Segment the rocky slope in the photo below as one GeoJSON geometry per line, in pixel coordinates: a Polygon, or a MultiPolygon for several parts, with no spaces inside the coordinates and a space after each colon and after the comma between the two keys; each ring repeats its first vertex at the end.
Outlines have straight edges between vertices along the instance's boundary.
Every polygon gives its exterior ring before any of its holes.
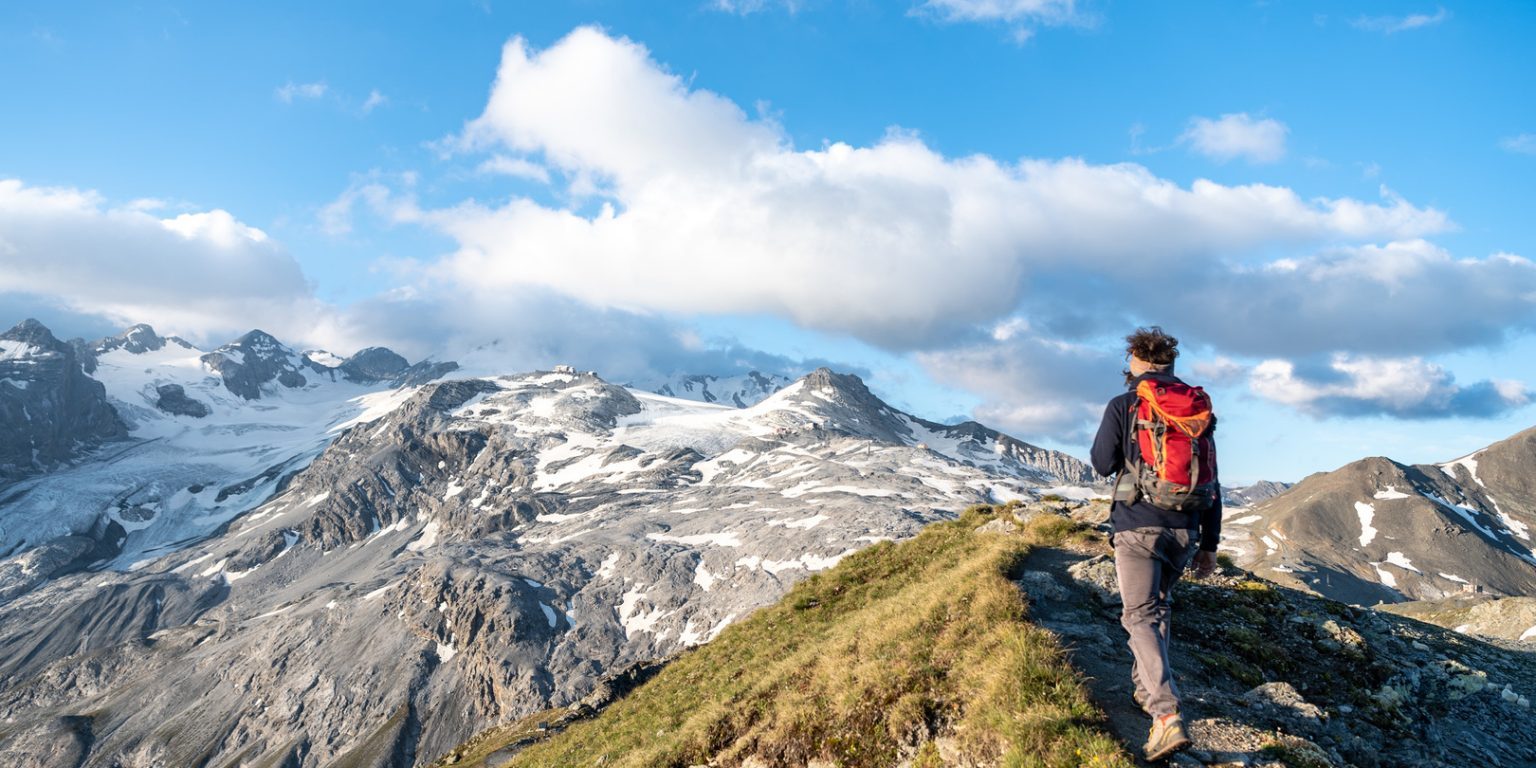
{"type": "Polygon", "coordinates": [[[1366,458],[1332,472],[1313,475],[1285,492],[1249,507],[1230,508],[1224,528],[1224,545],[1241,564],[1279,582],[1359,605],[1438,599],[1466,592],[1491,596],[1536,596],[1536,554],[1530,532],[1536,518],[1536,431],[1527,431],[1466,457],[1438,465],[1404,465],[1385,458],[1366,458]]]}
{"type": "MultiPolygon", "coordinates": [[[[346,412],[318,410],[322,393],[350,382],[313,382],[300,363],[291,366],[307,383],[290,388],[278,369],[252,402],[224,384],[244,374],[221,363],[220,378],[185,382],[187,396],[248,420],[314,400],[314,428],[288,427],[285,448],[238,459],[267,466],[234,485],[203,485],[201,470],[134,484],[125,509],[148,507],[157,520],[195,499],[210,505],[180,523],[216,525],[212,538],[168,542],[144,533],[106,568],[25,581],[42,569],[33,552],[4,564],[19,581],[0,611],[0,756],[75,749],[86,766],[133,766],[267,762],[289,765],[403,765],[444,751],[483,726],[582,698],[611,671],[700,643],[798,581],[873,542],[904,537],[973,503],[1023,497],[1088,477],[1083,464],[971,424],[948,427],[918,420],[880,403],[857,378],[820,369],[745,410],[619,388],[587,373],[555,372],[451,381],[357,395],[346,412]],[[173,552],[159,557],[145,547],[151,540],[173,552]]],[[[150,401],[162,397],[155,380],[131,376],[144,362],[114,359],[121,349],[101,356],[101,374],[131,394],[121,403],[142,424],[178,425],[165,436],[207,433],[196,417],[167,415],[150,401]]],[[[219,354],[247,371],[259,344],[219,354]]]]}
{"type": "MultiPolygon", "coordinates": [[[[1180,686],[1194,747],[1167,762],[1174,765],[1372,768],[1437,768],[1536,765],[1536,733],[1510,724],[1528,721],[1536,677],[1527,646],[1482,641],[1403,617],[1349,606],[1276,584],[1237,568],[1225,568],[1206,580],[1185,580],[1176,587],[1171,661],[1180,686]]],[[[925,753],[948,765],[979,765],[954,721],[939,717],[926,728],[899,727],[908,713],[899,707],[876,709],[879,721],[800,744],[808,758],[792,763],[775,756],[776,742],[769,737],[742,745],[741,732],[758,728],[753,717],[728,718],[711,728],[699,728],[721,697],[713,690],[700,691],[696,699],[668,694],[691,679],[726,679],[755,673],[733,667],[752,655],[739,649],[705,648],[627,694],[632,702],[595,715],[586,707],[538,715],[551,731],[516,722],[455,749],[434,765],[484,766],[563,764],[560,760],[631,739],[645,709],[666,709],[669,726],[646,739],[651,750],[685,751],[689,742],[702,742],[708,755],[695,763],[721,766],[832,765],[925,765],[925,753]],[[887,733],[901,734],[898,760],[862,756],[887,733]]],[[[1033,757],[1045,764],[1118,765],[1134,763],[1150,719],[1133,704],[1112,559],[1103,537],[1072,535],[1061,546],[1035,546],[1011,571],[1028,612],[1021,622],[1052,631],[1102,715],[1080,715],[1072,725],[1097,725],[1124,744],[1125,754],[1047,761],[1040,743],[1033,757]]],[[[1052,503],[1003,508],[993,520],[975,527],[972,536],[1032,537],[1049,519],[1099,521],[1107,515],[1101,504],[1052,503]]],[[[783,636],[805,631],[822,617],[811,610],[817,603],[798,591],[772,614],[783,636]]],[[[887,593],[880,579],[898,580],[865,566],[857,577],[835,570],[823,578],[828,586],[851,582],[875,594],[887,593]]],[[[986,694],[977,689],[943,705],[961,712],[986,694]]],[[[617,750],[607,764],[644,764],[617,750]]],[[[1039,714],[1031,697],[1017,701],[1018,710],[1039,714]]],[[[854,653],[856,648],[837,646],[824,653],[854,653]]],[[[817,628],[817,635],[837,636],[838,628],[817,628]]],[[[963,678],[968,670],[949,668],[945,675],[963,678]]],[[[941,633],[944,622],[934,621],[929,631],[941,633]]]]}
{"type": "Polygon", "coordinates": [[[1532,652],[1536,652],[1536,597],[1509,597],[1499,598],[1477,595],[1463,595],[1436,600],[1399,603],[1381,606],[1381,610],[1413,618],[1466,634],[1526,644],[1532,652]]]}
{"type": "MultiPolygon", "coordinates": [[[[0,334],[0,494],[7,482],[62,466],[103,444],[126,437],[127,427],[108,403],[103,385],[87,376],[75,348],[55,338],[41,323],[29,319],[0,334]]],[[[0,554],[7,550],[0,542],[0,554]]]]}

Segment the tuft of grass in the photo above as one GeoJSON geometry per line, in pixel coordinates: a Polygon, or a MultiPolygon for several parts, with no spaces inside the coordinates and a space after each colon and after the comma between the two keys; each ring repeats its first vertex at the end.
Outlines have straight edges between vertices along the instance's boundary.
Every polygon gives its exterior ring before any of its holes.
{"type": "Polygon", "coordinates": [[[727,628],[716,639],[673,662],[650,681],[594,719],[580,723],[519,753],[509,765],[685,766],[709,762],[732,766],[754,756],[771,764],[801,765],[818,758],[849,768],[889,766],[910,758],[914,766],[935,765],[957,756],[972,763],[1040,767],[1095,765],[1117,768],[1133,765],[1115,740],[1102,730],[1102,718],[1052,635],[1028,622],[1023,598],[1010,578],[1033,546],[1080,534],[1079,525],[1051,515],[1029,522],[1021,536],[976,535],[973,529],[1007,509],[982,505],[966,510],[957,521],[933,524],[908,542],[880,542],[799,583],[784,599],[727,628]],[[935,741],[945,739],[943,759],[935,741]]]}

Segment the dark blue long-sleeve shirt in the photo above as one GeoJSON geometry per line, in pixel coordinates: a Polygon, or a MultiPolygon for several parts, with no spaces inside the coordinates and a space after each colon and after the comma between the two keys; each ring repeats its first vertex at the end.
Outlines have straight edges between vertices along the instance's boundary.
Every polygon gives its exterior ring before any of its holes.
{"type": "MultiPolygon", "coordinates": [[[[1113,477],[1126,468],[1125,456],[1139,450],[1135,444],[1133,410],[1137,402],[1135,385],[1145,378],[1155,381],[1178,382],[1177,378],[1169,374],[1149,373],[1135,379],[1129,391],[1109,400],[1091,450],[1091,461],[1096,472],[1105,477],[1113,477]]],[[[1215,552],[1219,540],[1223,510],[1218,482],[1215,504],[1199,514],[1197,521],[1191,512],[1161,509],[1143,500],[1132,504],[1116,501],[1112,503],[1110,521],[1115,532],[1143,527],[1198,528],[1200,532],[1200,549],[1215,552]]]]}

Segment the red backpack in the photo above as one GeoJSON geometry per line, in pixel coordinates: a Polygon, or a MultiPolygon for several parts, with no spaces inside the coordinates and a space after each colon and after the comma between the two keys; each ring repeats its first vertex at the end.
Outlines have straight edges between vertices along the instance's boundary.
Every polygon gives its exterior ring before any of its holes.
{"type": "Polygon", "coordinates": [[[1162,509],[1198,512],[1215,504],[1217,493],[1217,470],[1215,448],[1211,433],[1215,421],[1210,398],[1201,387],[1192,387],[1184,383],[1144,379],[1136,386],[1137,402],[1131,413],[1135,417],[1134,433],[1139,455],[1127,456],[1126,473],[1134,482],[1128,493],[1121,493],[1117,482],[1116,500],[1133,502],[1140,498],[1162,509]]]}

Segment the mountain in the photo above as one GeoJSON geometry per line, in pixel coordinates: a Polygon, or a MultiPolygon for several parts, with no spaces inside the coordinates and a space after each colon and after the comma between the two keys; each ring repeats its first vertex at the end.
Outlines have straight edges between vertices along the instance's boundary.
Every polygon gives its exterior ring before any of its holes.
{"type": "Polygon", "coordinates": [[[1283,583],[1308,589],[1333,598],[1362,605],[1438,599],[1463,593],[1479,593],[1491,596],[1536,596],[1536,555],[1530,533],[1536,517],[1536,430],[1529,430],[1469,455],[1443,464],[1406,465],[1381,457],[1363,459],[1329,473],[1313,475],[1285,492],[1247,508],[1231,510],[1224,531],[1224,545],[1234,551],[1238,562],[1283,583]]]}
{"type": "Polygon", "coordinates": [[[1272,481],[1259,481],[1245,486],[1229,487],[1222,486],[1224,506],[1229,508],[1248,507],[1276,496],[1291,488],[1294,484],[1272,481]]]}
{"type": "Polygon", "coordinates": [[[777,374],[764,374],[756,371],[736,376],[724,377],[713,375],[678,375],[658,384],[642,387],[657,394],[708,403],[718,403],[743,408],[753,405],[793,382],[791,378],[777,374]]]}
{"type": "MultiPolygon", "coordinates": [[[[971,507],[956,521],[933,524],[912,540],[863,550],[793,589],[781,600],[724,630],[715,641],[655,667],[627,670],[589,699],[489,729],[442,755],[431,768],[496,766],[837,765],[852,768],[918,765],[1132,766],[1149,719],[1132,703],[1112,558],[1105,538],[1075,520],[1103,517],[1102,501],[971,507]]],[[[1176,587],[1171,664],[1179,683],[1192,749],[1168,762],[1175,765],[1430,768],[1536,764],[1536,732],[1509,724],[1528,720],[1536,676],[1527,645],[1482,641],[1389,613],[1353,608],[1226,567],[1204,580],[1184,580],[1176,587]]]]}
{"type": "MultiPolygon", "coordinates": [[[[17,558],[0,562],[0,600],[26,591],[57,574],[94,564],[105,569],[130,568],[212,534],[233,519],[262,503],[287,479],[314,459],[354,417],[404,401],[414,391],[364,377],[304,376],[289,349],[259,330],[208,354],[175,337],[162,338],[146,324],[94,343],[59,344],[41,325],[23,323],[25,339],[1,341],[16,359],[1,364],[20,367],[29,378],[25,387],[0,384],[0,403],[21,402],[21,407],[2,411],[34,417],[20,428],[6,429],[0,441],[26,440],[33,434],[54,435],[52,445],[87,448],[106,434],[114,439],[109,448],[47,474],[21,478],[0,489],[0,554],[17,558]],[[55,397],[62,405],[44,409],[35,402],[42,397],[55,397]]],[[[425,363],[399,372],[407,375],[434,367],[425,363]]]]}
{"type": "MultiPolygon", "coordinates": [[[[119,555],[84,571],[62,568],[38,580],[40,546],[0,565],[0,711],[10,732],[80,745],[87,764],[185,764],[394,765],[442,753],[482,727],[582,699],[614,671],[700,645],[800,581],[879,541],[905,538],[976,503],[1028,498],[1090,477],[1082,463],[972,424],[949,427],[919,420],[883,404],[858,378],[820,369],[744,409],[630,390],[570,369],[436,382],[394,390],[366,390],[351,382],[314,380],[288,387],[276,372],[250,401],[179,352],[150,360],[118,349],[101,357],[99,374],[148,439],[135,460],[91,476],[48,475],[5,513],[34,520],[49,514],[31,501],[82,487],[120,490],[93,503],[151,510],[148,525],[114,512],[131,538],[119,555]],[[153,404],[163,383],[176,383],[211,409],[206,419],[167,414],[153,404]],[[238,483],[206,484],[214,476],[248,478],[238,483]]],[[[298,359],[263,343],[268,362],[298,359]]]]}
{"type": "MultiPolygon", "coordinates": [[[[103,444],[126,437],[127,427],[109,405],[103,385],[87,376],[75,348],[55,338],[49,330],[36,320],[29,319],[0,334],[0,492],[7,482],[64,465],[103,444]]],[[[0,542],[0,554],[10,551],[0,542]]]]}

